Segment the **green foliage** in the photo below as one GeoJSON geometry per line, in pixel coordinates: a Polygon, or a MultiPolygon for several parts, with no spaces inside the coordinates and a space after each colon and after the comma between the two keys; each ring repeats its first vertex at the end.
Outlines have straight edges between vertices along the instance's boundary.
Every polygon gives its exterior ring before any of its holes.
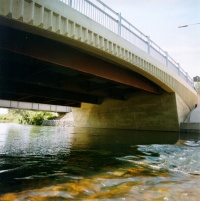
{"type": "Polygon", "coordinates": [[[51,120],[57,118],[57,114],[56,113],[48,112],[37,112],[24,110],[20,115],[21,115],[21,118],[17,121],[21,124],[36,125],[40,125],[42,124],[44,120],[51,120]]]}
{"type": "Polygon", "coordinates": [[[17,109],[12,109],[14,108],[10,109],[9,108],[8,113],[16,115],[17,114],[22,114],[27,110],[17,109]]]}
{"type": "Polygon", "coordinates": [[[0,120],[7,120],[7,117],[1,116],[0,115],[0,120]]]}
{"type": "Polygon", "coordinates": [[[196,82],[195,84],[195,88],[197,92],[200,92],[200,82],[196,82]]]}

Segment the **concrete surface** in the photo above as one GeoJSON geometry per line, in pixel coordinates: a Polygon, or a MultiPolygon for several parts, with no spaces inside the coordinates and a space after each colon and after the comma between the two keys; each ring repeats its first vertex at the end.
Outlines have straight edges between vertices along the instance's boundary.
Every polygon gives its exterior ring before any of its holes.
{"type": "Polygon", "coordinates": [[[189,114],[183,123],[181,123],[180,127],[182,131],[189,132],[189,131],[196,132],[200,132],[200,104],[198,104],[196,108],[189,113],[189,114]]]}
{"type": "Polygon", "coordinates": [[[82,104],[81,108],[71,108],[74,116],[75,126],[78,127],[108,128],[123,129],[147,130],[168,131],[179,131],[180,127],[179,126],[179,119],[183,119],[189,112],[189,108],[183,103],[181,108],[176,106],[179,104],[180,100],[175,93],[165,93],[161,95],[155,95],[143,92],[140,93],[135,93],[130,99],[126,101],[122,101],[107,99],[100,105],[82,104]],[[183,111],[176,111],[180,109],[183,111]],[[179,115],[185,115],[181,117],[179,115]]]}

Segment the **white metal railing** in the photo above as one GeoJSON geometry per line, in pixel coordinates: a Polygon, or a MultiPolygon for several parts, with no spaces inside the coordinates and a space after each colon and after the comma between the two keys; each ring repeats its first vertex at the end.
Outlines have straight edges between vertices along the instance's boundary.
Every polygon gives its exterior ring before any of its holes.
{"type": "Polygon", "coordinates": [[[193,79],[189,77],[187,72],[185,72],[175,60],[168,55],[168,53],[161,48],[147,36],[144,34],[133,25],[120,15],[122,14],[116,12],[100,0],[57,0],[66,4],[80,12],[95,21],[128,41],[144,51],[171,69],[177,74],[191,86],[194,87],[194,83],[193,79]]]}

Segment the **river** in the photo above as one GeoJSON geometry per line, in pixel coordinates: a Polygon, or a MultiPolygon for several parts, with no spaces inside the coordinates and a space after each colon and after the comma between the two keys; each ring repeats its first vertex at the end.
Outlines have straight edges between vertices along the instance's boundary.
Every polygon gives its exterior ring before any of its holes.
{"type": "Polygon", "coordinates": [[[74,128],[44,127],[2,123],[0,125],[0,201],[45,201],[82,200],[109,201],[113,200],[120,201],[130,201],[134,200],[141,201],[151,200],[162,201],[174,200],[181,201],[195,201],[199,200],[200,188],[200,135],[181,134],[174,132],[156,132],[121,130],[74,128]]]}

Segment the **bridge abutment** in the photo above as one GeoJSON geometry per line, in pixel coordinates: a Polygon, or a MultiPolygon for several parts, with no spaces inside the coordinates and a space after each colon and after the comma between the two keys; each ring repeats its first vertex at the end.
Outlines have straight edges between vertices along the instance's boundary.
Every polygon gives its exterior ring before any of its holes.
{"type": "Polygon", "coordinates": [[[179,127],[180,121],[182,121],[189,112],[189,108],[181,99],[177,94],[173,93],[165,93],[161,95],[155,95],[143,92],[139,93],[135,93],[129,100],[125,101],[106,99],[101,105],[97,105],[87,104],[83,103],[81,108],[73,108],[74,119],[76,127],[86,127],[105,128],[126,129],[147,130],[170,131],[179,131],[179,127]]]}

